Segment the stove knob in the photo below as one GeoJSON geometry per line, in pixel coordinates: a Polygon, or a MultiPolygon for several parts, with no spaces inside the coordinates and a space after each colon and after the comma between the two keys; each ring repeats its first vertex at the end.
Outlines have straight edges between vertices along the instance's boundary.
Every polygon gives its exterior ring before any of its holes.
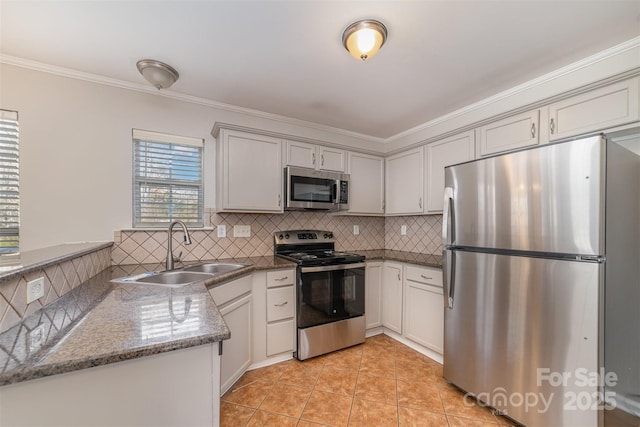
{"type": "Polygon", "coordinates": [[[283,234],[281,234],[278,236],[279,240],[282,240],[283,238],[283,234]]]}
{"type": "Polygon", "coordinates": [[[289,234],[287,234],[289,233],[285,234],[285,239],[289,239],[289,234]]]}
{"type": "Polygon", "coordinates": [[[329,239],[333,238],[333,234],[332,233],[328,233],[325,237],[329,238],[329,239]]]}

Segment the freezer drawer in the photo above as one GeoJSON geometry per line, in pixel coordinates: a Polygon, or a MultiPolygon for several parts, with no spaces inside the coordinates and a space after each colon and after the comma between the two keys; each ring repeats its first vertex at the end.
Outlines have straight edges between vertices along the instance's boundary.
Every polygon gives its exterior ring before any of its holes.
{"type": "Polygon", "coordinates": [[[583,387],[583,376],[591,377],[598,372],[598,347],[599,291],[603,264],[446,250],[445,281],[444,291],[447,304],[445,312],[444,377],[517,421],[529,426],[597,426],[598,412],[590,408],[597,406],[598,387],[590,383],[583,387]],[[566,380],[557,381],[562,374],[566,380]]]}

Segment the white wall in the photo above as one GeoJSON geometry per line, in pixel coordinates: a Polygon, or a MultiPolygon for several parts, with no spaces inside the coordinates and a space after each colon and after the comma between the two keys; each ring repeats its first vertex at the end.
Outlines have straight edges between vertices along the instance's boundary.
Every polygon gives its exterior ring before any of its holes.
{"type": "Polygon", "coordinates": [[[132,182],[131,167],[132,141],[131,130],[135,128],[205,139],[207,192],[205,206],[213,208],[214,140],[210,133],[216,121],[263,128],[276,132],[367,148],[367,141],[351,137],[254,117],[161,96],[84,81],[0,63],[0,108],[18,111],[20,127],[21,250],[28,250],[68,242],[113,240],[113,230],[131,227],[132,182]]]}

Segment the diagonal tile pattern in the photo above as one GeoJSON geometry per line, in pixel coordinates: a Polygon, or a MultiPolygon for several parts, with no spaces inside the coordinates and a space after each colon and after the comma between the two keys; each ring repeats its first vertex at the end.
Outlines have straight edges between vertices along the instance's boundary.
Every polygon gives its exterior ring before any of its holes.
{"type": "Polygon", "coordinates": [[[9,329],[31,314],[53,302],[111,265],[111,248],[105,248],[68,260],[9,279],[5,281],[0,281],[0,333],[9,329]],[[26,288],[27,282],[40,277],[44,278],[44,297],[30,303],[26,304],[26,288]]]}
{"type": "Polygon", "coordinates": [[[364,344],[302,362],[292,360],[247,372],[221,399],[221,426],[286,426],[309,427],[315,426],[346,427],[389,427],[408,426],[445,427],[472,426],[485,427],[516,426],[510,420],[493,414],[489,409],[469,402],[460,391],[442,378],[442,365],[385,335],[378,335],[367,339],[364,344]]]}
{"type": "MultiPolygon", "coordinates": [[[[273,255],[273,233],[280,230],[303,229],[332,230],[336,238],[336,249],[353,251],[386,249],[417,253],[438,254],[442,252],[441,236],[441,215],[433,215],[394,217],[378,217],[342,216],[319,212],[286,212],[282,214],[248,214],[218,213],[208,210],[207,215],[208,221],[207,226],[214,230],[194,230],[191,234],[192,244],[187,246],[182,245],[180,232],[175,234],[173,246],[177,254],[182,251],[182,260],[187,261],[196,261],[210,259],[267,256],[273,255]],[[251,225],[251,238],[233,238],[233,225],[251,225]],[[225,225],[227,229],[227,238],[218,238],[215,228],[220,225],[225,225]],[[407,235],[402,236],[399,229],[403,225],[407,225],[407,235]],[[360,231],[358,235],[353,234],[353,225],[358,225],[360,231]]],[[[166,230],[121,230],[114,233],[114,245],[112,253],[112,265],[124,265],[163,262],[166,256],[166,230]]]]}

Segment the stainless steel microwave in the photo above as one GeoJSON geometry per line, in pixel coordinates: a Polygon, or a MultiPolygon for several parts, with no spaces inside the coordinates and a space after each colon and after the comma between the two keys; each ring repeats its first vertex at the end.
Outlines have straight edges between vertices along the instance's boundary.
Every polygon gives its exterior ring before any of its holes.
{"type": "Polygon", "coordinates": [[[341,211],[349,209],[349,175],[337,172],[319,171],[307,168],[289,166],[284,169],[285,187],[284,191],[285,197],[285,210],[318,210],[341,211]]]}

